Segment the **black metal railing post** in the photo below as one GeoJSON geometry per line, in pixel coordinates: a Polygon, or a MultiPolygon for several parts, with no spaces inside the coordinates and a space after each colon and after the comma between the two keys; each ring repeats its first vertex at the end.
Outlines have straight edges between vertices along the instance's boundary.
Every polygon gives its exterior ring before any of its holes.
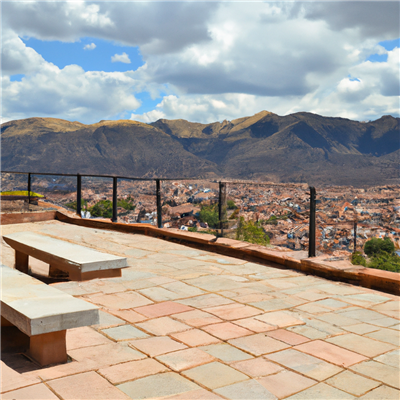
{"type": "Polygon", "coordinates": [[[220,233],[220,237],[223,237],[224,233],[224,225],[226,221],[226,183],[220,182],[219,183],[219,203],[218,207],[219,211],[219,217],[220,233]]]}
{"type": "Polygon", "coordinates": [[[158,228],[162,228],[162,215],[161,196],[161,186],[160,179],[156,179],[156,195],[157,215],[157,224],[158,228]]]}
{"type": "Polygon", "coordinates": [[[316,255],[316,191],[314,187],[310,187],[310,206],[309,229],[309,252],[308,256],[311,257],[315,257],[316,255]]]}
{"type": "Polygon", "coordinates": [[[27,188],[28,192],[28,208],[31,201],[31,173],[28,173],[28,180],[27,184],[28,190],[27,188]]]}
{"type": "Polygon", "coordinates": [[[118,221],[117,210],[117,177],[113,177],[113,189],[112,206],[113,204],[112,213],[112,222],[116,222],[118,221]]]}
{"type": "Polygon", "coordinates": [[[357,222],[355,219],[354,224],[354,248],[353,252],[356,252],[357,246],[357,222]]]}
{"type": "Polygon", "coordinates": [[[77,213],[81,218],[81,210],[82,194],[81,175],[79,174],[77,174],[77,213]]]}

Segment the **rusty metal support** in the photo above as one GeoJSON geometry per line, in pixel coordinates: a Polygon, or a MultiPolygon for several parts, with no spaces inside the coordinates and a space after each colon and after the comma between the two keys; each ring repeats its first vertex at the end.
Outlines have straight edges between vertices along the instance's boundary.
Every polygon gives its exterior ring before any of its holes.
{"type": "Polygon", "coordinates": [[[220,233],[220,237],[223,237],[224,233],[224,226],[226,222],[227,217],[226,212],[226,183],[220,182],[219,183],[219,202],[218,206],[219,210],[219,217],[220,233]]]}
{"type": "Polygon", "coordinates": [[[354,247],[353,252],[355,252],[357,248],[357,221],[354,221],[354,247]]]}
{"type": "Polygon", "coordinates": [[[31,202],[31,173],[28,173],[28,181],[27,185],[28,189],[27,187],[28,193],[28,207],[29,209],[29,205],[31,202]]]}

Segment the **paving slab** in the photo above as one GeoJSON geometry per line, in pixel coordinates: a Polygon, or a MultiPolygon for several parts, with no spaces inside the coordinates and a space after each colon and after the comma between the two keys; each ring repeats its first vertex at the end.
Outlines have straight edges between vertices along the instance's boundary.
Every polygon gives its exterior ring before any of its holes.
{"type": "Polygon", "coordinates": [[[170,368],[175,371],[180,371],[184,370],[208,363],[215,359],[212,355],[198,348],[192,348],[188,349],[182,350],[158,356],[155,358],[170,368]]]}
{"type": "Polygon", "coordinates": [[[355,352],[371,358],[387,352],[391,350],[395,349],[396,346],[376,340],[370,339],[364,336],[357,335],[352,333],[342,335],[331,338],[326,339],[327,342],[334,344],[341,347],[355,352]]]}
{"type": "Polygon", "coordinates": [[[174,351],[186,349],[187,346],[177,341],[165,336],[161,336],[159,337],[152,337],[147,339],[143,339],[137,340],[131,342],[131,346],[148,355],[151,357],[154,357],[163,354],[169,353],[174,351]]]}
{"type": "Polygon", "coordinates": [[[241,304],[233,303],[235,304],[230,304],[216,307],[206,308],[203,310],[218,317],[224,320],[228,320],[228,321],[250,317],[264,313],[263,311],[252,307],[241,304]]]}
{"type": "Polygon", "coordinates": [[[186,306],[182,304],[170,301],[159,303],[147,306],[145,306],[134,309],[137,313],[141,314],[149,318],[155,318],[159,317],[168,316],[178,313],[192,310],[192,307],[186,306]]]}
{"type": "Polygon", "coordinates": [[[389,387],[384,385],[381,386],[360,397],[359,398],[359,399],[366,400],[379,400],[383,399],[388,400],[398,400],[400,397],[400,391],[389,387]]]}
{"type": "Polygon", "coordinates": [[[257,379],[258,382],[265,387],[278,398],[284,398],[298,392],[316,384],[316,381],[305,377],[294,372],[285,370],[277,373],[277,374],[267,376],[257,379]]]}
{"type": "Polygon", "coordinates": [[[202,350],[226,363],[231,363],[236,361],[245,360],[253,358],[250,354],[244,352],[226,343],[218,344],[204,346],[200,347],[202,350]]]}
{"type": "Polygon", "coordinates": [[[65,400],[74,400],[78,399],[83,400],[102,399],[106,400],[107,399],[130,399],[127,395],[114,386],[105,379],[95,372],[88,372],[79,374],[53,380],[46,382],[58,396],[65,400]]]}
{"type": "Polygon", "coordinates": [[[140,294],[133,291],[124,292],[115,294],[97,294],[91,295],[86,297],[86,299],[98,305],[104,306],[109,309],[121,310],[122,309],[129,309],[145,305],[152,304],[153,302],[140,294]]]}
{"type": "Polygon", "coordinates": [[[347,367],[365,360],[367,360],[367,358],[351,351],[347,350],[335,345],[320,340],[316,340],[307,343],[295,346],[294,349],[295,349],[314,356],[343,367],[347,367]]]}
{"type": "Polygon", "coordinates": [[[200,310],[195,310],[191,311],[184,312],[177,314],[173,314],[172,317],[194,327],[199,327],[207,325],[215,324],[216,323],[223,322],[223,320],[213,315],[200,310]]]}
{"type": "Polygon", "coordinates": [[[197,296],[187,299],[179,300],[178,302],[182,304],[188,305],[193,307],[201,309],[203,308],[216,306],[233,303],[233,301],[224,297],[220,296],[217,294],[207,294],[203,295],[197,296]]]}
{"type": "Polygon", "coordinates": [[[375,361],[367,361],[351,366],[350,369],[355,372],[371,378],[382,382],[397,389],[400,389],[400,377],[398,368],[385,364],[375,361]]]}
{"type": "Polygon", "coordinates": [[[149,335],[142,331],[130,325],[122,325],[120,326],[111,328],[103,329],[102,332],[109,337],[117,341],[127,340],[134,339],[145,338],[149,337],[149,335]]]}
{"type": "Polygon", "coordinates": [[[309,338],[306,337],[287,330],[285,329],[276,329],[278,330],[273,330],[266,333],[266,335],[273,338],[281,341],[287,344],[292,345],[296,345],[304,343],[309,341],[309,338]]]}
{"type": "Polygon", "coordinates": [[[274,311],[276,312],[271,312],[260,315],[255,317],[256,319],[269,324],[276,327],[281,328],[297,325],[302,325],[306,323],[297,317],[296,315],[287,311],[274,311]]]}
{"type": "Polygon", "coordinates": [[[103,310],[99,310],[99,324],[92,325],[92,327],[99,329],[122,325],[126,324],[126,321],[111,314],[103,310]]]}
{"type": "Polygon", "coordinates": [[[257,333],[265,332],[273,330],[277,329],[276,328],[276,327],[258,320],[254,318],[246,318],[244,319],[243,319],[232,321],[234,324],[250,330],[257,333]]]}
{"type": "Polygon", "coordinates": [[[392,351],[374,358],[374,360],[396,368],[399,369],[400,365],[400,350],[396,350],[392,351]]]}
{"type": "Polygon", "coordinates": [[[304,390],[292,396],[286,398],[285,400],[320,400],[324,399],[325,400],[340,400],[355,399],[355,397],[347,393],[328,385],[324,383],[320,383],[310,388],[305,390],[304,390]]]}
{"type": "Polygon", "coordinates": [[[222,397],[208,390],[202,388],[200,389],[199,389],[183,393],[165,397],[162,398],[162,400],[212,400],[216,400],[223,399],[222,397]]]}
{"type": "Polygon", "coordinates": [[[128,362],[120,364],[105,368],[100,368],[97,372],[104,377],[114,385],[148,376],[171,371],[167,367],[155,360],[151,358],[141,360],[128,362]]]}
{"type": "Polygon", "coordinates": [[[253,358],[248,360],[240,361],[231,364],[231,366],[240,371],[254,378],[260,377],[273,374],[283,370],[284,368],[279,365],[267,360],[262,357],[253,358]]]}
{"type": "Polygon", "coordinates": [[[25,377],[18,372],[11,368],[2,361],[0,361],[1,365],[1,390],[0,388],[1,393],[6,392],[40,383],[41,381],[36,377],[25,377]]]}
{"type": "Polygon", "coordinates": [[[366,378],[347,370],[327,380],[326,383],[339,389],[349,393],[356,396],[360,396],[373,389],[381,385],[381,383],[377,381],[366,378]]]}
{"type": "Polygon", "coordinates": [[[157,398],[169,396],[192,391],[200,388],[199,386],[189,380],[178,374],[173,372],[168,372],[166,373],[158,374],[117,385],[117,388],[129,396],[128,398],[140,400],[140,399],[157,398]]]}
{"type": "Polygon", "coordinates": [[[60,400],[46,385],[41,383],[39,384],[20,389],[15,390],[1,394],[1,398],[5,400],[60,400]]]}
{"type": "Polygon", "coordinates": [[[223,323],[219,323],[201,327],[201,329],[218,338],[224,340],[235,338],[252,334],[253,332],[249,330],[229,322],[225,322],[223,323]]]}
{"type": "Polygon", "coordinates": [[[152,319],[141,323],[135,324],[142,329],[155,335],[167,335],[173,333],[180,332],[191,329],[191,327],[181,322],[175,320],[169,317],[162,317],[160,318],[152,319]]]}
{"type": "Polygon", "coordinates": [[[265,334],[261,333],[253,335],[230,340],[228,342],[234,346],[239,348],[255,356],[258,356],[281,350],[289,347],[288,345],[278,340],[269,337],[265,334]]]}
{"type": "Polygon", "coordinates": [[[109,310],[109,312],[113,314],[115,316],[123,320],[122,322],[126,321],[127,322],[132,323],[141,322],[147,320],[148,318],[130,309],[126,310],[109,310]]]}
{"type": "Polygon", "coordinates": [[[219,362],[213,362],[208,364],[207,364],[184,371],[183,370],[183,375],[187,376],[190,379],[210,389],[215,389],[232,384],[243,381],[248,379],[247,376],[232,368],[219,362]]]}
{"type": "Polygon", "coordinates": [[[400,344],[400,336],[398,330],[381,328],[376,331],[364,334],[370,338],[378,340],[384,342],[389,343],[399,348],[400,344]]]}
{"type": "Polygon", "coordinates": [[[342,368],[307,354],[292,349],[288,349],[264,356],[266,358],[279,364],[296,371],[313,379],[320,381],[322,381],[342,371],[342,368]]]}
{"type": "Polygon", "coordinates": [[[240,400],[244,399],[249,400],[257,400],[261,399],[270,400],[276,400],[275,395],[268,391],[265,387],[255,380],[249,380],[247,381],[241,382],[226,386],[215,390],[215,392],[223,396],[228,399],[236,400],[240,400]]]}
{"type": "Polygon", "coordinates": [[[199,329],[193,329],[178,333],[170,334],[171,337],[191,347],[201,346],[206,345],[219,343],[222,341],[199,329]]]}
{"type": "Polygon", "coordinates": [[[102,344],[110,344],[113,342],[107,338],[90,327],[81,327],[79,328],[71,329],[67,330],[66,339],[67,351],[79,348],[84,347],[92,346],[102,344]]]}

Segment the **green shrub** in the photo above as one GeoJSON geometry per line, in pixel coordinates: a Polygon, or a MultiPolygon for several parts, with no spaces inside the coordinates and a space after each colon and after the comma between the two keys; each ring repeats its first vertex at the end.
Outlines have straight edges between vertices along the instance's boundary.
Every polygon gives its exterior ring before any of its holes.
{"type": "Polygon", "coordinates": [[[188,231],[193,232],[197,232],[197,227],[190,227],[189,226],[188,231]]]}
{"type": "Polygon", "coordinates": [[[238,208],[237,207],[233,200],[229,200],[228,199],[227,204],[228,209],[234,210],[238,208]]]}
{"type": "Polygon", "coordinates": [[[239,240],[262,245],[268,245],[270,242],[268,235],[266,235],[260,223],[252,221],[245,222],[244,218],[240,216],[240,218],[236,234],[236,239],[239,240]]]}
{"type": "Polygon", "coordinates": [[[390,238],[386,237],[383,239],[373,238],[367,241],[364,246],[364,252],[370,257],[377,255],[382,252],[387,252],[385,253],[392,254],[394,251],[394,245],[390,238]]]}
{"type": "Polygon", "coordinates": [[[400,272],[400,257],[395,253],[390,254],[385,252],[380,252],[377,256],[373,257],[369,263],[366,265],[370,268],[374,268],[389,271],[396,272],[400,272]]]}
{"type": "MultiPolygon", "coordinates": [[[[77,201],[71,201],[73,202],[66,203],[65,206],[75,210],[77,210],[77,201]]],[[[81,209],[87,208],[87,204],[88,204],[86,200],[82,199],[81,200],[81,209]]]]}
{"type": "Polygon", "coordinates": [[[129,196],[125,199],[118,199],[117,202],[117,206],[123,208],[128,211],[133,210],[137,207],[136,206],[134,203],[134,199],[129,196]]]}
{"type": "Polygon", "coordinates": [[[361,252],[357,251],[353,253],[351,257],[351,263],[354,265],[360,265],[366,267],[366,259],[363,257],[361,252]]]}
{"type": "Polygon", "coordinates": [[[112,218],[112,202],[109,200],[101,200],[98,202],[93,206],[89,208],[89,210],[91,214],[91,216],[96,217],[112,218]]]}
{"type": "Polygon", "coordinates": [[[218,228],[219,226],[219,215],[218,206],[219,205],[216,204],[212,205],[203,205],[201,208],[199,215],[200,220],[207,223],[209,227],[214,228],[218,228]]]}

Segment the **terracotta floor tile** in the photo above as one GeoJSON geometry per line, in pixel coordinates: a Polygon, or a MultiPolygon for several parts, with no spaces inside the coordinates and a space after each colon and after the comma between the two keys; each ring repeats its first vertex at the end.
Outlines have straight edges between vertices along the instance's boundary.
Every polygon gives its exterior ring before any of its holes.
{"type": "Polygon", "coordinates": [[[203,308],[216,306],[233,303],[233,301],[223,297],[216,294],[206,294],[178,301],[179,303],[202,309],[203,308]]]}
{"type": "Polygon", "coordinates": [[[220,343],[220,340],[199,329],[192,329],[187,331],[178,333],[171,334],[170,336],[175,339],[191,347],[193,347],[211,344],[220,343]]]}
{"type": "Polygon", "coordinates": [[[292,349],[288,349],[264,356],[266,359],[271,360],[293,370],[294,370],[315,380],[322,381],[341,372],[342,368],[307,354],[292,349]]]}
{"type": "Polygon", "coordinates": [[[176,373],[170,372],[159,374],[149,376],[121,384],[116,387],[128,395],[130,399],[140,400],[143,399],[153,399],[162,398],[179,394],[191,392],[191,391],[200,389],[200,387],[191,381],[176,373]]]}
{"type": "Polygon", "coordinates": [[[234,303],[236,304],[231,304],[209,308],[205,308],[204,311],[214,315],[224,320],[229,320],[229,321],[237,319],[241,319],[258,315],[264,312],[253,307],[247,306],[242,304],[238,304],[234,303]]]}
{"type": "Polygon", "coordinates": [[[258,356],[269,353],[284,349],[290,347],[282,342],[269,337],[265,333],[260,333],[249,336],[229,340],[230,344],[254,355],[258,356]]]}
{"type": "Polygon", "coordinates": [[[214,360],[214,357],[207,353],[197,348],[190,348],[163,355],[157,356],[156,359],[160,361],[166,365],[170,368],[175,371],[180,371],[195,367],[201,365],[205,364],[214,360]]]}
{"type": "Polygon", "coordinates": [[[222,340],[226,340],[243,336],[252,334],[253,332],[229,322],[224,322],[226,323],[221,323],[204,326],[200,328],[222,340]]]}
{"type": "Polygon", "coordinates": [[[380,381],[390,386],[400,389],[400,378],[399,369],[391,366],[374,361],[367,361],[351,366],[351,370],[358,373],[370,378],[374,380],[380,381]]]}
{"type": "Polygon", "coordinates": [[[96,363],[89,359],[84,359],[79,362],[75,361],[64,364],[60,364],[45,368],[40,368],[42,369],[37,370],[37,374],[41,379],[46,380],[50,380],[55,379],[74,374],[92,371],[98,367],[96,363]]]}
{"type": "Polygon", "coordinates": [[[167,335],[173,333],[185,331],[190,329],[191,327],[183,323],[176,321],[169,317],[163,317],[159,318],[153,319],[135,325],[142,329],[155,335],[167,335]]]}
{"type": "Polygon", "coordinates": [[[213,362],[204,365],[187,370],[182,372],[182,374],[195,381],[211,389],[215,389],[235,383],[249,379],[247,376],[232,368],[218,362],[213,362]]]}
{"type": "Polygon", "coordinates": [[[249,360],[239,361],[231,364],[232,367],[254,378],[274,374],[284,369],[280,366],[272,362],[268,361],[262,357],[250,359],[249,360]]]}
{"type": "Polygon", "coordinates": [[[346,368],[356,363],[366,360],[367,358],[358,354],[329,343],[325,342],[321,340],[317,340],[296,346],[293,348],[309,354],[314,356],[325,360],[332,363],[346,368]]]}
{"type": "Polygon", "coordinates": [[[92,328],[101,329],[127,324],[125,320],[116,317],[108,312],[103,311],[105,310],[100,310],[99,313],[100,320],[99,324],[93,325],[92,324],[92,328]]]}
{"type": "Polygon", "coordinates": [[[82,348],[69,351],[68,354],[74,359],[80,362],[85,361],[90,361],[99,368],[123,362],[136,360],[146,358],[144,354],[125,345],[119,344],[112,344],[108,345],[102,345],[82,348]]]}
{"type": "Polygon", "coordinates": [[[400,339],[398,330],[382,328],[378,330],[370,333],[366,333],[364,336],[384,342],[389,343],[398,347],[400,346],[400,339]]]}
{"type": "Polygon", "coordinates": [[[149,318],[155,318],[165,316],[169,316],[173,314],[179,313],[192,310],[192,307],[186,306],[182,304],[171,301],[166,301],[164,302],[155,304],[147,306],[140,307],[135,309],[135,311],[149,318]]]}
{"type": "Polygon", "coordinates": [[[108,399],[131,399],[127,395],[108,382],[108,381],[95,372],[89,372],[85,373],[74,375],[49,381],[47,383],[58,395],[65,400],[108,399]]]}
{"type": "Polygon", "coordinates": [[[239,399],[254,400],[276,400],[276,397],[257,381],[252,379],[242,382],[237,383],[220,388],[215,390],[215,392],[224,396],[225,398],[235,400],[239,399]]]}
{"type": "Polygon", "coordinates": [[[381,383],[361,376],[350,371],[347,370],[327,380],[326,383],[339,389],[354,395],[356,396],[360,396],[373,389],[379,386],[381,383]]]}
{"type": "Polygon", "coordinates": [[[290,331],[283,329],[277,329],[279,330],[274,330],[266,333],[267,336],[277,339],[291,345],[296,345],[304,343],[309,341],[310,339],[290,331]]]}
{"type": "Polygon", "coordinates": [[[159,337],[153,337],[146,339],[142,339],[136,340],[131,342],[130,345],[142,352],[149,355],[150,357],[154,357],[163,354],[169,353],[174,351],[186,349],[187,346],[172,339],[168,337],[163,336],[159,337]]]}
{"type": "Polygon", "coordinates": [[[241,360],[245,360],[253,357],[252,356],[226,343],[219,344],[215,344],[206,346],[202,346],[200,349],[217,358],[223,361],[223,362],[230,363],[241,360]]]}
{"type": "Polygon", "coordinates": [[[191,311],[184,312],[172,315],[172,317],[194,327],[199,327],[216,323],[223,322],[221,319],[213,315],[200,310],[195,310],[191,311]]]}
{"type": "Polygon", "coordinates": [[[101,331],[107,336],[116,341],[130,340],[135,339],[146,338],[150,336],[138,328],[131,325],[126,324],[128,325],[124,325],[116,327],[104,329],[101,331]]]}
{"type": "Polygon", "coordinates": [[[274,311],[272,312],[266,313],[255,317],[256,319],[267,323],[273,326],[280,328],[297,325],[302,325],[306,323],[293,315],[288,311],[274,311]]]}
{"type": "Polygon", "coordinates": [[[72,350],[78,348],[97,345],[102,344],[109,344],[114,343],[103,335],[99,333],[90,327],[79,327],[81,328],[69,329],[67,330],[66,337],[67,351],[72,350]]]}
{"type": "Polygon", "coordinates": [[[218,400],[223,399],[222,397],[208,390],[202,388],[200,389],[199,389],[183,393],[166,397],[163,397],[162,400],[214,400],[218,400]]]}
{"type": "Polygon", "coordinates": [[[400,350],[395,350],[393,351],[392,351],[374,358],[374,360],[396,368],[400,369],[400,350]]]}
{"type": "Polygon", "coordinates": [[[265,387],[272,393],[279,398],[286,397],[303,390],[317,383],[316,381],[290,371],[285,370],[273,375],[266,376],[266,377],[259,378],[256,380],[265,387]]]}
{"type": "Polygon", "coordinates": [[[233,323],[240,326],[253,331],[254,332],[259,333],[277,329],[276,328],[276,327],[258,320],[254,318],[244,318],[246,319],[242,319],[233,321],[233,323]]]}
{"type": "Polygon", "coordinates": [[[5,393],[1,395],[1,399],[8,400],[59,400],[59,398],[49,389],[43,384],[39,384],[31,386],[24,388],[15,390],[5,393]]]}
{"type": "Polygon", "coordinates": [[[370,339],[366,337],[351,333],[349,334],[342,335],[327,339],[325,340],[328,342],[347,349],[358,353],[371,358],[387,352],[396,348],[396,346],[376,340],[370,339]]]}
{"type": "Polygon", "coordinates": [[[148,318],[132,310],[110,310],[110,313],[130,323],[134,323],[141,322],[148,319],[148,318]]]}
{"type": "Polygon", "coordinates": [[[354,396],[328,385],[324,383],[319,383],[319,384],[304,390],[292,396],[285,398],[285,400],[306,400],[304,399],[311,400],[341,400],[354,399],[354,396]]]}
{"type": "Polygon", "coordinates": [[[22,388],[28,386],[40,383],[40,379],[32,377],[25,377],[7,365],[2,361],[0,361],[1,365],[1,392],[4,392],[22,388]]]}
{"type": "Polygon", "coordinates": [[[133,380],[147,376],[169,371],[169,369],[155,360],[150,358],[141,360],[128,362],[119,364],[109,367],[98,370],[97,372],[103,376],[114,385],[133,380]]]}
{"type": "Polygon", "coordinates": [[[116,294],[112,294],[92,295],[87,297],[88,300],[96,304],[101,305],[109,309],[119,310],[124,309],[129,309],[145,305],[152,304],[153,302],[140,294],[133,291],[129,291],[120,293],[116,294]]]}
{"type": "Polygon", "coordinates": [[[379,399],[392,400],[399,400],[400,396],[400,391],[389,387],[387,386],[383,385],[373,390],[364,395],[359,398],[361,400],[375,400],[379,399]]]}

